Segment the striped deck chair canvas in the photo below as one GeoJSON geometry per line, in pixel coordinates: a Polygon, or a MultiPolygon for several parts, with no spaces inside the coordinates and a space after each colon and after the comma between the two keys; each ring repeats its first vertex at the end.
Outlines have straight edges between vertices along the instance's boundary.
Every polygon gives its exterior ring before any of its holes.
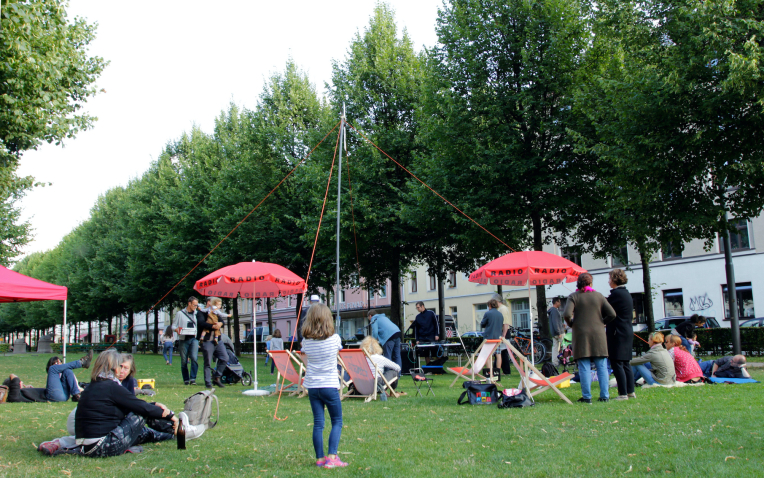
{"type": "Polygon", "coordinates": [[[292,391],[289,395],[305,396],[307,393],[302,384],[304,378],[302,373],[304,369],[300,361],[293,356],[288,350],[274,350],[267,352],[273,361],[278,371],[276,384],[277,386],[273,394],[276,394],[283,390],[285,391],[293,385],[297,385],[297,391],[292,391]],[[284,377],[285,381],[283,385],[281,383],[281,377],[284,377]],[[298,369],[295,368],[295,364],[298,364],[298,369]]]}
{"type": "Polygon", "coordinates": [[[491,357],[501,342],[500,338],[494,340],[484,340],[475,352],[470,358],[467,365],[472,367],[450,367],[445,369],[449,372],[457,375],[450,386],[453,387],[459,378],[466,380],[473,380],[477,377],[482,380],[488,380],[480,374],[487,361],[492,375],[493,371],[493,364],[491,357]]]}

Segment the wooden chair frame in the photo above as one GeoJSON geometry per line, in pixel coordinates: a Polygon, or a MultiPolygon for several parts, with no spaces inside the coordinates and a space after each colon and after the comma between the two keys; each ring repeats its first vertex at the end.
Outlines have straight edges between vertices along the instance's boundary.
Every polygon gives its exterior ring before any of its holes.
{"type": "Polygon", "coordinates": [[[296,385],[298,390],[290,392],[288,396],[294,396],[303,397],[307,395],[307,390],[303,385],[305,368],[302,360],[297,358],[293,353],[287,350],[274,350],[266,352],[274,362],[277,370],[276,389],[271,395],[277,394],[282,390],[286,391],[287,388],[296,385]],[[282,355],[282,352],[287,359],[287,367],[291,366],[297,377],[297,381],[293,380],[294,376],[287,370],[282,370],[276,358],[277,355],[282,355]],[[287,383],[280,385],[282,375],[287,383]],[[296,363],[299,368],[294,368],[296,363]]]}
{"type": "Polygon", "coordinates": [[[566,372],[555,377],[546,377],[532,364],[506,339],[502,339],[507,347],[511,359],[513,363],[522,377],[521,384],[533,401],[533,396],[548,390],[553,390],[562,399],[569,404],[573,404],[556,386],[573,377],[573,375],[566,372]],[[529,370],[532,370],[539,378],[534,378],[529,376],[529,370]]]}
{"type": "MultiPolygon", "coordinates": [[[[385,385],[382,391],[387,391],[397,399],[400,395],[392,388],[392,384],[399,378],[397,377],[390,381],[384,376],[383,372],[374,362],[366,351],[362,349],[343,349],[338,352],[338,360],[343,370],[347,372],[351,380],[346,382],[341,376],[341,383],[348,388],[348,392],[341,395],[341,399],[348,398],[364,398],[366,402],[377,399],[377,389],[376,378],[373,388],[372,394],[364,394],[358,393],[357,382],[355,389],[356,393],[351,393],[349,389],[349,385],[356,382],[354,381],[352,369],[348,367],[342,357],[344,352],[345,355],[352,353],[357,354],[362,351],[365,359],[373,365],[373,370],[369,366],[369,371],[374,377],[376,371],[376,377],[381,377],[385,385]]],[[[367,367],[370,364],[366,363],[367,367]]]]}
{"type": "Polygon", "coordinates": [[[457,375],[450,386],[452,388],[460,377],[466,380],[470,379],[467,375],[471,375],[471,380],[475,380],[476,375],[481,380],[491,380],[491,378],[487,378],[479,373],[487,361],[489,365],[490,375],[493,378],[493,363],[492,356],[495,352],[497,347],[501,344],[501,339],[497,339],[493,340],[484,340],[471,356],[468,357],[468,364],[469,370],[465,367],[455,368],[447,367],[446,370],[457,375]],[[477,360],[481,358],[481,353],[486,345],[492,345],[490,353],[485,357],[479,367],[476,367],[477,360]],[[478,372],[476,374],[476,368],[478,372]]]}

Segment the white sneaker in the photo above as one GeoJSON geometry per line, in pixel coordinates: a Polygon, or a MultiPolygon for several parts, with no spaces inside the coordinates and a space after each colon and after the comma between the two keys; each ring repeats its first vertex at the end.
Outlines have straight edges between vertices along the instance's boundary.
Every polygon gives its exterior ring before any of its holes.
{"type": "Polygon", "coordinates": [[[186,413],[182,412],[177,415],[179,420],[183,425],[185,432],[185,436],[186,440],[191,440],[200,437],[204,432],[206,428],[202,425],[191,425],[188,417],[186,413]]]}

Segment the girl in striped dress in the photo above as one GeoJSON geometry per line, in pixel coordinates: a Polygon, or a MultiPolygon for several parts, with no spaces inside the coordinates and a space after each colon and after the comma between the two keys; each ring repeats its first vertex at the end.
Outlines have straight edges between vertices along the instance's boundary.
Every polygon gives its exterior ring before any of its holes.
{"type": "Polygon", "coordinates": [[[301,330],[303,335],[302,350],[307,358],[307,369],[303,385],[307,390],[314,418],[313,435],[313,443],[317,460],[315,465],[327,468],[346,467],[347,463],[342,462],[337,456],[337,452],[342,430],[342,410],[339,391],[340,385],[339,381],[337,353],[342,347],[340,336],[335,333],[334,320],[331,311],[326,305],[318,303],[311,306],[307,313],[301,330]],[[323,449],[324,407],[328,410],[331,421],[331,430],[329,436],[328,452],[325,457],[323,449]]]}

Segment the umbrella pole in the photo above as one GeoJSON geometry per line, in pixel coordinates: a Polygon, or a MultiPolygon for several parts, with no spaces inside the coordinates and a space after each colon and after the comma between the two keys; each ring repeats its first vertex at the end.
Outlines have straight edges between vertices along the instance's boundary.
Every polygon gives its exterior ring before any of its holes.
{"type": "Polygon", "coordinates": [[[265,390],[259,390],[258,387],[257,371],[256,350],[257,341],[256,324],[255,294],[255,282],[253,282],[252,314],[253,349],[253,360],[254,366],[253,375],[253,389],[244,391],[243,394],[249,396],[260,396],[267,395],[270,393],[265,390]]]}
{"type": "Polygon", "coordinates": [[[530,348],[531,364],[535,367],[534,341],[534,337],[533,332],[534,332],[531,299],[530,276],[528,279],[528,287],[529,309],[529,316],[530,320],[529,324],[530,330],[530,348]]]}

